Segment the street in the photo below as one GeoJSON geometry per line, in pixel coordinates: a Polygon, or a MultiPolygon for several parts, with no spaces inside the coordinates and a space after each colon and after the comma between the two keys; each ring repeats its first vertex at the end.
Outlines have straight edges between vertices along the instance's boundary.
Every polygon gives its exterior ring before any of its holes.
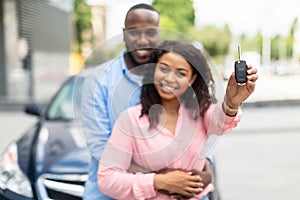
{"type": "Polygon", "coordinates": [[[271,107],[245,108],[242,120],[238,127],[232,132],[221,137],[213,153],[216,156],[218,183],[223,200],[264,200],[268,199],[277,200],[294,200],[299,199],[300,195],[298,182],[300,181],[300,160],[298,159],[300,150],[299,142],[300,140],[300,119],[298,115],[300,111],[300,106],[283,106],[279,107],[271,107]]]}
{"type": "MultiPolygon", "coordinates": [[[[216,162],[217,168],[218,184],[221,194],[222,200],[264,200],[268,199],[277,200],[299,200],[300,194],[298,182],[300,181],[300,160],[298,159],[300,150],[299,142],[300,140],[300,119],[298,115],[300,112],[300,105],[288,106],[275,106],[261,107],[244,106],[243,111],[244,114],[241,122],[235,130],[228,134],[221,137],[213,152],[216,162]]],[[[35,117],[26,115],[20,112],[0,112],[0,119],[1,123],[0,130],[1,135],[0,144],[1,151],[12,139],[16,139],[36,121],[35,117]]]]}
{"type": "Polygon", "coordinates": [[[24,132],[30,128],[37,119],[36,117],[28,115],[20,111],[18,113],[17,111],[13,112],[4,111],[0,111],[0,119],[1,123],[0,128],[0,152],[2,153],[3,150],[11,141],[16,139],[21,136],[24,132]]]}

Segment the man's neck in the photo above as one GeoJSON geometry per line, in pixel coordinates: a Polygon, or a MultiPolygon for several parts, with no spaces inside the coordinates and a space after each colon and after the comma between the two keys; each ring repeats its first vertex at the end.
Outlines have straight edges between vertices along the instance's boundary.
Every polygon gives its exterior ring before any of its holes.
{"type": "Polygon", "coordinates": [[[143,71],[143,67],[139,66],[141,65],[135,61],[134,60],[130,54],[126,53],[124,56],[125,58],[125,62],[127,67],[131,72],[132,73],[138,75],[143,75],[144,69],[143,71]]]}

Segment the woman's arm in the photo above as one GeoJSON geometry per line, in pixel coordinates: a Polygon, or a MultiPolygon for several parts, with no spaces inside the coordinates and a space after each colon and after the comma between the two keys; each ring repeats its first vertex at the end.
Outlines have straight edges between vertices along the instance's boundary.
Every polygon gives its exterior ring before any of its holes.
{"type": "Polygon", "coordinates": [[[135,174],[128,173],[118,168],[109,167],[102,164],[100,164],[98,174],[98,183],[100,191],[111,197],[115,199],[143,199],[150,198],[156,195],[156,192],[153,186],[154,180],[154,173],[144,174],[139,173],[135,174]]]}
{"type": "Polygon", "coordinates": [[[134,143],[134,137],[126,131],[130,131],[128,128],[123,126],[130,125],[128,122],[128,116],[126,112],[123,112],[120,116],[116,123],[114,127],[111,135],[101,158],[98,171],[98,182],[99,188],[103,193],[116,199],[141,199],[150,198],[156,195],[156,192],[153,186],[154,180],[154,173],[143,174],[141,173],[128,173],[127,171],[132,162],[134,143]]]}

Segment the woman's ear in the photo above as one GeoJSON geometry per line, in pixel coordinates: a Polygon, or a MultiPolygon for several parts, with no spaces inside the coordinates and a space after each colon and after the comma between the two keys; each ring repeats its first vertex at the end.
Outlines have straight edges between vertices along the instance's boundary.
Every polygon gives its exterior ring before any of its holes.
{"type": "Polygon", "coordinates": [[[197,78],[197,74],[195,74],[197,73],[193,74],[189,82],[189,85],[192,85],[196,79],[197,78]]]}

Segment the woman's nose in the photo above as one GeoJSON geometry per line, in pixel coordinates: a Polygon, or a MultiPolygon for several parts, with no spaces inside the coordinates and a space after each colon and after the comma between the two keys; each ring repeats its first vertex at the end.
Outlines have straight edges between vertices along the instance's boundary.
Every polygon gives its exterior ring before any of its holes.
{"type": "Polygon", "coordinates": [[[171,82],[175,80],[175,75],[174,71],[171,70],[166,74],[165,79],[166,81],[171,82]]]}

